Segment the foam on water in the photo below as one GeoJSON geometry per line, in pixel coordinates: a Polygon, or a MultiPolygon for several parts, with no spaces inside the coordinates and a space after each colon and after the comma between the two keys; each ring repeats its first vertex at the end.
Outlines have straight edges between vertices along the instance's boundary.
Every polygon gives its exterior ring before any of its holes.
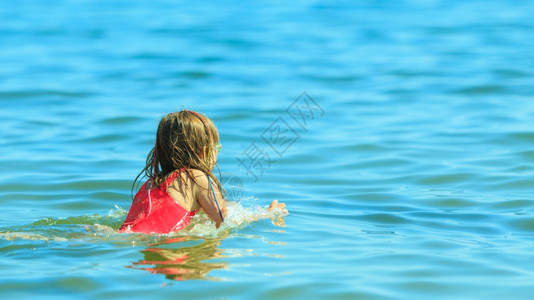
{"type": "MultiPolygon", "coordinates": [[[[287,213],[281,209],[268,210],[264,207],[256,205],[247,207],[236,201],[228,201],[226,218],[219,228],[215,228],[214,224],[205,213],[196,214],[190,225],[179,232],[164,235],[126,234],[116,232],[128,212],[117,205],[105,215],[94,214],[61,218],[44,218],[29,225],[0,228],[0,238],[7,240],[23,239],[28,240],[59,241],[68,241],[72,239],[82,239],[86,237],[93,238],[97,237],[108,240],[113,238],[124,239],[124,236],[132,236],[128,238],[134,241],[138,238],[144,236],[150,240],[150,236],[177,237],[191,236],[215,238],[226,235],[229,231],[242,229],[252,222],[262,219],[271,219],[273,224],[283,227],[284,217],[287,213]]],[[[243,200],[248,202],[251,198],[243,200]]]]}

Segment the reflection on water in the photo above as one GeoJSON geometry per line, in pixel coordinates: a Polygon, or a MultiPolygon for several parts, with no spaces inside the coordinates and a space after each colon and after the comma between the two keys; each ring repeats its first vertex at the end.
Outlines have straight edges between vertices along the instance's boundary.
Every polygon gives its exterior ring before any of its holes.
{"type": "MultiPolygon", "coordinates": [[[[235,202],[229,202],[227,217],[220,228],[216,229],[205,214],[199,214],[193,220],[192,225],[180,233],[197,234],[193,236],[170,237],[151,244],[141,252],[143,259],[133,263],[129,268],[145,270],[155,274],[164,274],[167,279],[176,280],[204,279],[217,280],[217,278],[209,277],[209,271],[227,268],[228,263],[216,259],[225,257],[219,247],[222,240],[228,236],[232,229],[239,228],[244,225],[261,219],[270,218],[273,224],[282,227],[286,226],[284,217],[288,214],[286,210],[274,209],[270,211],[260,207],[244,207],[235,202]]],[[[223,251],[228,252],[228,248],[223,251]]]]}
{"type": "Polygon", "coordinates": [[[225,257],[219,247],[222,240],[226,238],[232,229],[238,228],[251,222],[267,218],[271,220],[274,225],[285,227],[284,217],[289,213],[284,209],[274,209],[270,211],[260,207],[244,207],[235,202],[229,202],[226,220],[219,229],[215,229],[212,223],[205,214],[199,214],[193,220],[192,225],[180,233],[195,234],[195,236],[170,237],[151,244],[141,252],[143,259],[133,263],[129,268],[145,270],[155,274],[164,274],[167,279],[176,280],[204,279],[217,280],[217,278],[209,277],[208,273],[213,270],[226,268],[229,263],[213,260],[225,257]]]}
{"type": "Polygon", "coordinates": [[[217,279],[212,277],[208,277],[208,273],[213,270],[227,268],[227,263],[219,261],[215,262],[211,260],[223,257],[222,252],[218,247],[224,237],[210,239],[195,237],[180,237],[176,238],[171,238],[151,245],[141,252],[144,258],[134,263],[129,268],[145,270],[155,274],[161,274],[165,275],[167,279],[178,280],[205,279],[217,279]]]}

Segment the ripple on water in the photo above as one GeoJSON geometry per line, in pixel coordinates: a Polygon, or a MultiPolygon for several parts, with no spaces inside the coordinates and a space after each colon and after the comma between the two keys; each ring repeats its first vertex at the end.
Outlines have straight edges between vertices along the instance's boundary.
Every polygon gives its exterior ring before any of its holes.
{"type": "Polygon", "coordinates": [[[498,85],[486,84],[488,85],[483,85],[473,86],[457,89],[452,92],[456,94],[468,96],[476,96],[495,95],[495,94],[499,95],[506,94],[509,90],[506,86],[498,85]]]}
{"type": "Polygon", "coordinates": [[[347,199],[354,200],[361,202],[368,205],[377,205],[385,203],[394,203],[398,202],[401,203],[405,203],[406,198],[402,195],[390,192],[382,192],[372,191],[374,192],[364,191],[360,190],[359,192],[351,194],[346,195],[342,196],[347,199]]]}
{"type": "Polygon", "coordinates": [[[351,169],[391,169],[391,168],[396,169],[412,166],[413,162],[412,160],[397,158],[380,158],[376,159],[366,159],[360,162],[353,163],[349,163],[341,167],[351,169]]]}
{"type": "Polygon", "coordinates": [[[30,194],[37,194],[49,192],[70,191],[76,191],[77,193],[86,192],[93,192],[98,190],[115,191],[121,192],[130,190],[132,182],[131,180],[108,180],[104,179],[96,180],[78,180],[68,181],[65,179],[58,182],[60,183],[48,184],[35,182],[21,183],[22,180],[16,183],[13,183],[0,185],[0,192],[13,192],[26,191],[30,194]]]}
{"type": "Polygon", "coordinates": [[[106,125],[112,126],[119,125],[133,125],[141,123],[144,119],[140,117],[130,116],[120,116],[116,117],[110,117],[99,120],[99,123],[106,125]]]}
{"type": "Polygon", "coordinates": [[[497,182],[486,188],[489,190],[495,190],[499,191],[508,190],[515,192],[522,190],[531,190],[533,183],[531,176],[522,176],[520,177],[503,177],[497,182]]]}
{"type": "Polygon", "coordinates": [[[125,135],[121,134],[103,134],[97,136],[79,139],[79,140],[75,141],[79,143],[96,144],[104,144],[108,145],[113,144],[117,144],[124,141],[128,141],[132,139],[131,138],[125,135]]]}
{"type": "Polygon", "coordinates": [[[515,141],[527,143],[531,145],[534,143],[534,132],[513,132],[515,133],[511,133],[507,134],[507,137],[513,141],[515,141]]]}
{"type": "MultiPolygon", "coordinates": [[[[274,286],[268,285],[262,289],[261,295],[261,299],[289,299],[302,297],[308,299],[389,299],[387,296],[389,292],[373,288],[363,287],[355,291],[351,283],[344,281],[345,278],[338,278],[338,280],[333,279],[327,280],[326,278],[324,282],[312,283],[301,283],[289,282],[279,283],[274,286]]],[[[306,276],[306,274],[298,274],[301,276],[306,276]]],[[[355,280],[358,275],[354,275],[355,280]]],[[[323,269],[322,274],[326,273],[323,269]]]]}
{"type": "Polygon", "coordinates": [[[534,209],[534,200],[521,199],[517,199],[515,200],[507,200],[501,201],[494,203],[491,204],[491,208],[494,210],[506,212],[511,212],[530,211],[534,209]]]}
{"type": "Polygon", "coordinates": [[[505,219],[505,221],[506,227],[513,232],[519,232],[523,234],[526,233],[529,235],[534,236],[534,216],[527,216],[515,215],[505,219]]]}
{"type": "Polygon", "coordinates": [[[187,79],[197,80],[201,80],[209,77],[213,75],[210,72],[197,70],[192,70],[190,71],[185,71],[178,74],[176,75],[179,77],[187,79]]]}
{"type": "Polygon", "coordinates": [[[521,160],[521,161],[525,162],[534,163],[534,152],[533,150],[530,150],[526,151],[521,151],[516,153],[516,154],[521,160]]]}
{"type": "Polygon", "coordinates": [[[462,183],[467,183],[480,177],[479,175],[472,173],[449,173],[451,174],[432,175],[422,176],[415,182],[422,185],[448,185],[462,183]]]}
{"type": "Polygon", "coordinates": [[[29,90],[12,91],[8,91],[0,92],[0,98],[2,101],[6,101],[10,99],[16,100],[27,99],[34,99],[43,97],[48,98],[85,98],[90,97],[95,95],[95,93],[86,91],[77,91],[55,90],[35,90],[27,89],[29,90]]]}
{"type": "Polygon", "coordinates": [[[358,217],[358,219],[366,222],[370,222],[376,224],[397,225],[404,224],[408,224],[412,222],[413,221],[408,218],[406,218],[397,213],[373,213],[369,214],[366,214],[358,217]]]}
{"type": "Polygon", "coordinates": [[[479,204],[475,201],[461,198],[447,197],[443,197],[439,198],[435,198],[426,200],[428,204],[432,207],[439,209],[454,210],[460,209],[471,208],[475,207],[479,204]]]}
{"type": "Polygon", "coordinates": [[[531,151],[531,147],[534,142],[534,133],[526,131],[528,132],[515,132],[497,133],[492,135],[484,142],[494,145],[500,145],[506,147],[506,149],[510,149],[510,146],[514,145],[514,149],[518,154],[523,152],[528,155],[528,151],[531,151]]]}

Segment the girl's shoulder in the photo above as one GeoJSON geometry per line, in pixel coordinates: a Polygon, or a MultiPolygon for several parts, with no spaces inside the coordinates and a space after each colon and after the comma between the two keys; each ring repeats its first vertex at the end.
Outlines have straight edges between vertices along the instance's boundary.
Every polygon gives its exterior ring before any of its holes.
{"type": "Polygon", "coordinates": [[[201,170],[191,168],[187,169],[184,168],[180,170],[180,172],[185,174],[189,176],[189,177],[193,177],[196,181],[197,180],[203,177],[206,177],[206,173],[201,170]]]}
{"type": "Polygon", "coordinates": [[[188,169],[193,176],[197,177],[202,176],[206,176],[206,173],[204,171],[197,169],[191,168],[189,169],[188,169]]]}
{"type": "Polygon", "coordinates": [[[184,173],[191,179],[192,179],[195,184],[203,188],[207,188],[209,184],[207,177],[208,176],[204,171],[196,169],[190,168],[192,169],[186,169],[188,170],[182,173],[184,173]]]}

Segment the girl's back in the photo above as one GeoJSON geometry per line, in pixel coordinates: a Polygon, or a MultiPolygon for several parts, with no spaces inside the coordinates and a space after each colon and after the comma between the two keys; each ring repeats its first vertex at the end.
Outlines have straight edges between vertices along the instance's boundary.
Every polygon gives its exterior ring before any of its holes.
{"type": "MultiPolygon", "coordinates": [[[[129,212],[119,232],[163,233],[168,233],[177,231],[188,225],[193,217],[199,209],[199,205],[195,198],[194,193],[183,187],[178,177],[190,177],[186,172],[173,172],[163,183],[155,187],[148,181],[142,186],[135,196],[129,212]]],[[[194,183],[191,179],[185,180],[190,182],[189,187],[193,187],[194,183]]]]}

